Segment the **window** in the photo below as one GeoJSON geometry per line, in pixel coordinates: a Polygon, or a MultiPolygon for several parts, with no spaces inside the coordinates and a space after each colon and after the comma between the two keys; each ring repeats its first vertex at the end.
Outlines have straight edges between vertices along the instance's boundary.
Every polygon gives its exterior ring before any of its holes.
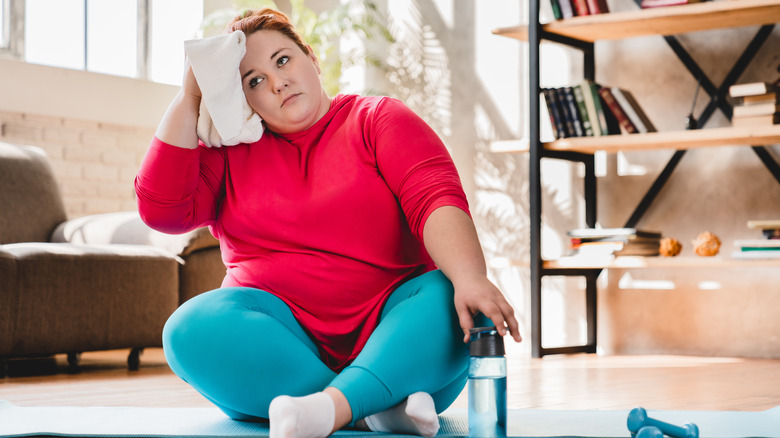
{"type": "Polygon", "coordinates": [[[0,49],[6,49],[9,47],[10,29],[10,0],[0,0],[0,49]]]}
{"type": "MultiPolygon", "coordinates": [[[[134,77],[172,84],[180,84],[184,58],[183,41],[196,37],[203,15],[203,0],[1,0],[3,7],[2,23],[8,22],[11,14],[8,4],[12,2],[19,4],[24,12],[23,53],[21,57],[25,62],[130,77],[134,77]]],[[[2,26],[3,35],[9,35],[7,24],[2,26]]],[[[13,41],[12,35],[0,41],[13,41]]]]}
{"type": "Polygon", "coordinates": [[[198,37],[199,26],[203,18],[203,2],[191,0],[151,0],[151,9],[150,38],[149,51],[149,77],[152,81],[179,85],[181,82],[185,57],[183,47],[183,41],[198,37]]]}

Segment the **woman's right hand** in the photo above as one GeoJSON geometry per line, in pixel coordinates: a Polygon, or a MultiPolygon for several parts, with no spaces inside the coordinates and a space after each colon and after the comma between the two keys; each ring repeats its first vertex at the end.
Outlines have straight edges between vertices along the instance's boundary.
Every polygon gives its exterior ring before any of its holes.
{"type": "Polygon", "coordinates": [[[185,63],[184,74],[182,84],[182,92],[190,96],[194,97],[198,99],[202,98],[202,93],[194,74],[189,59],[185,63]]]}

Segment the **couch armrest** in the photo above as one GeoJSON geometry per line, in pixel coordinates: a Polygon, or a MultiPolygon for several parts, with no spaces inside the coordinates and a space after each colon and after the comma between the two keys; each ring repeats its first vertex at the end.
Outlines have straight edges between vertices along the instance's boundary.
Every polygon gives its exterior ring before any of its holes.
{"type": "Polygon", "coordinates": [[[185,256],[195,251],[207,248],[219,247],[219,241],[214,238],[206,227],[201,228],[182,234],[176,235],[166,234],[152,229],[143,222],[137,212],[133,211],[115,213],[95,214],[69,220],[62,223],[52,233],[51,241],[81,244],[124,244],[153,246],[164,249],[179,256],[185,256]]]}

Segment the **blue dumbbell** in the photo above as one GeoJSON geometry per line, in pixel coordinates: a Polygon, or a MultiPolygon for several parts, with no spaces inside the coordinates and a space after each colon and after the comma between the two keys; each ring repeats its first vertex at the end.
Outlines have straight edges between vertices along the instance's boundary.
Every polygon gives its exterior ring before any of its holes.
{"type": "Polygon", "coordinates": [[[664,434],[662,433],[660,429],[654,426],[645,426],[641,428],[636,434],[636,438],[664,438],[664,434]]]}
{"type": "Polygon", "coordinates": [[[629,414],[627,422],[628,428],[631,433],[632,438],[635,438],[640,430],[647,426],[652,426],[658,429],[664,434],[674,438],[698,438],[699,434],[698,427],[692,423],[688,423],[682,426],[677,426],[654,419],[647,416],[647,411],[642,408],[634,408],[629,414]]]}

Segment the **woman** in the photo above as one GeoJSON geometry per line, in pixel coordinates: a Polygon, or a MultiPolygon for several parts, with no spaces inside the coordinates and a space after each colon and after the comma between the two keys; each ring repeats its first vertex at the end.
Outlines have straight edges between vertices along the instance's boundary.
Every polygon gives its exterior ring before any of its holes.
{"type": "Polygon", "coordinates": [[[169,319],[163,333],[164,352],[172,370],[235,420],[270,420],[270,437],[323,437],[347,425],[379,431],[435,435],[439,426],[437,414],[446,409],[464,388],[469,360],[465,343],[475,315],[488,317],[502,333],[521,341],[513,309],[486,276],[485,263],[457,172],[442,142],[424,122],[396,99],[340,95],[330,99],[320,85],[318,60],[281,13],[267,9],[245,13],[230,24],[228,30],[246,33],[246,52],[239,69],[246,100],[265,123],[265,133],[257,143],[218,148],[199,146],[196,129],[201,92],[190,68],[185,75],[183,86],[163,117],[135,182],[140,214],[151,227],[176,234],[207,224],[220,241],[227,274],[220,289],[199,295],[182,305],[169,319]]]}

